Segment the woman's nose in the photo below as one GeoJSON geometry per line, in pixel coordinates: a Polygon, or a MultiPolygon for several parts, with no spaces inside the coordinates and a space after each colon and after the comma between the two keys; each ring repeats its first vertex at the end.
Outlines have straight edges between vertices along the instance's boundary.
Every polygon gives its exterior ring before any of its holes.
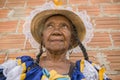
{"type": "Polygon", "coordinates": [[[60,30],[60,27],[54,27],[54,29],[52,33],[52,34],[57,35],[61,35],[62,34],[60,30]]]}
{"type": "Polygon", "coordinates": [[[60,27],[61,28],[59,24],[55,24],[54,27],[55,32],[56,31],[60,31],[60,27]]]}

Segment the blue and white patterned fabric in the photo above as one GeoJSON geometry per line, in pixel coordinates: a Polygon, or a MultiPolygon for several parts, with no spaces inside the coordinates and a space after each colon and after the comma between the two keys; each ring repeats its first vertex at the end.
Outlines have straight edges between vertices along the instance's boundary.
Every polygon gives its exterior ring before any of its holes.
{"type": "Polygon", "coordinates": [[[100,68],[99,66],[99,68],[95,66],[92,65],[92,63],[85,60],[81,60],[77,61],[75,66],[74,68],[71,76],[67,75],[62,75],[58,74],[55,70],[53,70],[49,72],[45,69],[40,67],[40,66],[36,64],[32,58],[28,56],[23,56],[21,57],[17,57],[16,60],[9,60],[0,65],[0,80],[109,80],[109,78],[105,75],[104,70],[105,69],[100,68]]]}

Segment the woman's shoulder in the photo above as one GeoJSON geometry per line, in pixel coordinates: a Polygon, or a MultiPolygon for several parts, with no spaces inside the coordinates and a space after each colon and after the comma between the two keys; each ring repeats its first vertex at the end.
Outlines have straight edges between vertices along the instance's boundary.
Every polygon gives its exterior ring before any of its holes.
{"type": "Polygon", "coordinates": [[[34,72],[35,74],[37,70],[38,71],[41,71],[41,67],[37,65],[32,57],[28,56],[20,56],[15,59],[13,60],[8,60],[2,64],[0,66],[0,79],[2,76],[3,79],[1,80],[7,80],[5,79],[10,80],[18,80],[18,78],[22,78],[22,79],[27,77],[29,75],[27,74],[32,75],[30,73],[34,72]]]}
{"type": "Polygon", "coordinates": [[[83,77],[84,76],[86,80],[94,80],[92,79],[96,80],[100,79],[101,80],[108,80],[110,79],[106,76],[105,72],[105,68],[104,67],[100,67],[100,66],[96,64],[91,61],[88,61],[83,59],[81,60],[76,61],[75,65],[75,69],[76,71],[81,73],[82,75],[83,73],[83,77]]]}
{"type": "Polygon", "coordinates": [[[20,56],[15,59],[10,59],[1,64],[0,63],[0,67],[7,68],[8,67],[9,68],[13,68],[15,66],[20,65],[24,63],[30,62],[34,62],[34,59],[29,56],[20,56]]]}

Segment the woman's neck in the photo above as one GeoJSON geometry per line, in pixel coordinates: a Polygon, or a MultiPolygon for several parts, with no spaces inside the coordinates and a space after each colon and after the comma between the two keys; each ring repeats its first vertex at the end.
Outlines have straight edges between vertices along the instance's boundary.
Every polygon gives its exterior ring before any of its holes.
{"type": "Polygon", "coordinates": [[[40,65],[40,66],[47,69],[49,71],[54,70],[58,72],[60,74],[67,74],[69,72],[70,66],[70,61],[66,59],[66,53],[59,53],[61,52],[57,53],[59,52],[53,53],[49,53],[51,52],[46,51],[46,56],[41,58],[40,62],[41,60],[40,65]]]}
{"type": "Polygon", "coordinates": [[[48,52],[47,50],[46,55],[47,55],[46,58],[47,60],[51,60],[50,61],[55,63],[56,62],[64,62],[66,59],[66,53],[58,52],[59,51],[54,52],[56,51],[52,52],[48,52]]]}
{"type": "Polygon", "coordinates": [[[65,58],[66,57],[61,58],[58,56],[53,58],[53,55],[51,58],[51,55],[49,56],[48,57],[49,53],[46,57],[42,57],[40,61],[41,61],[40,64],[41,67],[44,68],[45,68],[49,71],[53,70],[57,71],[58,74],[68,74],[69,73],[70,65],[70,61],[65,58]]]}

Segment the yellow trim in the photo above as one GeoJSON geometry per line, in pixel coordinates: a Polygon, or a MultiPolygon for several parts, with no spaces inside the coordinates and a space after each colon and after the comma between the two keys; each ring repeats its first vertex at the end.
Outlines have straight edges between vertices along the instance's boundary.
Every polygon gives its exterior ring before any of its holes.
{"type": "Polygon", "coordinates": [[[63,4],[62,0],[54,0],[54,3],[58,6],[62,5],[63,4]]]}
{"type": "Polygon", "coordinates": [[[50,72],[50,76],[51,77],[47,78],[46,75],[43,75],[41,79],[42,80],[47,80],[45,79],[54,80],[55,80],[59,78],[71,78],[67,75],[64,76],[59,74],[54,70],[51,70],[50,72]]]}
{"type": "Polygon", "coordinates": [[[47,78],[44,74],[41,79],[41,80],[45,80],[47,78]]]}
{"type": "Polygon", "coordinates": [[[50,71],[50,80],[54,80],[58,78],[62,78],[64,76],[57,74],[58,73],[54,70],[50,71]]]}
{"type": "Polygon", "coordinates": [[[84,59],[82,59],[80,63],[80,71],[83,72],[84,68],[84,59]]]}
{"type": "Polygon", "coordinates": [[[24,80],[26,76],[25,72],[24,74],[21,74],[20,79],[20,80],[24,80]]]}
{"type": "Polygon", "coordinates": [[[22,72],[23,74],[26,70],[26,64],[24,62],[22,65],[22,70],[23,68],[22,72]]]}
{"type": "Polygon", "coordinates": [[[99,71],[99,80],[103,80],[104,76],[105,68],[101,68],[99,71]]]}
{"type": "Polygon", "coordinates": [[[18,66],[19,65],[21,65],[22,64],[21,59],[17,59],[18,66]]]}

